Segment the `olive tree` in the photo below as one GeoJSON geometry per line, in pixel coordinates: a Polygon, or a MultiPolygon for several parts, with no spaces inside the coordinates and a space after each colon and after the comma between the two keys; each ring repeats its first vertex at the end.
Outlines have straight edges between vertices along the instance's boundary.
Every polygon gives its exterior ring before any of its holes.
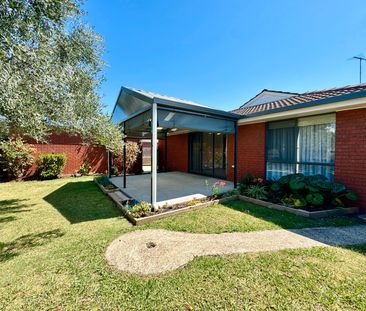
{"type": "Polygon", "coordinates": [[[52,130],[58,129],[80,134],[86,141],[103,145],[112,150],[121,149],[122,135],[117,126],[113,125],[108,115],[104,113],[98,93],[98,89],[103,79],[102,71],[104,64],[102,60],[103,44],[101,37],[82,19],[83,13],[80,6],[80,2],[76,0],[2,0],[0,6],[0,115],[4,123],[13,132],[29,136],[39,141],[46,142],[48,133],[52,130]]]}

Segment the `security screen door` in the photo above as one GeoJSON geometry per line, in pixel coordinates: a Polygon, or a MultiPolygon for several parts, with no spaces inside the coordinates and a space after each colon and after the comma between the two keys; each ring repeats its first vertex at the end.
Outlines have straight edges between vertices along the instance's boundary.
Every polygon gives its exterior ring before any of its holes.
{"type": "Polygon", "coordinates": [[[226,178],[226,135],[219,133],[189,133],[189,172],[224,179],[226,178]]]}

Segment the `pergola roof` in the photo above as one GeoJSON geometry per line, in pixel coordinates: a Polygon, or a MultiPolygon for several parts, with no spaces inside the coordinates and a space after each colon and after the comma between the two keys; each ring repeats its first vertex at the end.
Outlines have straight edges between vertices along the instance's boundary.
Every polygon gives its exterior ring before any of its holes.
{"type": "MultiPolygon", "coordinates": [[[[214,109],[192,102],[149,92],[130,88],[122,87],[113,111],[112,118],[113,122],[121,125],[125,138],[151,138],[151,202],[153,209],[157,208],[157,158],[158,154],[157,143],[159,138],[167,138],[168,133],[178,133],[182,131],[192,131],[207,132],[229,134],[234,134],[234,187],[236,187],[237,181],[237,121],[240,117],[236,114],[214,109]]],[[[126,144],[123,145],[124,162],[126,160],[126,144]]],[[[126,186],[126,171],[124,168],[124,189],[126,186]]],[[[126,162],[123,167],[126,168],[126,162]]]]}
{"type": "Polygon", "coordinates": [[[142,138],[149,138],[151,131],[150,132],[151,109],[153,103],[157,104],[159,135],[174,131],[183,130],[230,133],[234,133],[235,121],[240,117],[236,114],[211,108],[194,102],[136,89],[132,88],[122,87],[112,114],[112,119],[114,123],[121,124],[126,135],[131,137],[142,138]]]}

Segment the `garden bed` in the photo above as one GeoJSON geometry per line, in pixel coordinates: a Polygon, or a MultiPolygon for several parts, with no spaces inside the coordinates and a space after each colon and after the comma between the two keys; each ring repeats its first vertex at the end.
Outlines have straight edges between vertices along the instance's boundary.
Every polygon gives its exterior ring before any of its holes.
{"type": "Polygon", "coordinates": [[[329,209],[319,210],[315,210],[311,211],[298,208],[288,207],[283,205],[277,204],[270,202],[256,199],[241,195],[238,195],[239,200],[240,200],[256,204],[265,207],[282,211],[284,211],[301,216],[315,219],[320,218],[336,216],[347,215],[353,215],[358,213],[359,209],[358,207],[340,207],[329,209]]]}
{"type": "Polygon", "coordinates": [[[94,181],[104,194],[106,194],[114,192],[118,190],[118,187],[117,187],[111,183],[107,177],[103,176],[99,176],[99,177],[94,178],[94,181]]]}
{"type": "Polygon", "coordinates": [[[218,199],[212,199],[208,198],[200,200],[194,200],[198,202],[197,203],[190,205],[191,201],[174,205],[168,206],[164,206],[160,207],[157,211],[153,212],[151,211],[146,214],[146,216],[140,217],[133,217],[126,206],[125,201],[121,201],[116,194],[116,192],[112,193],[108,193],[109,197],[112,199],[122,212],[125,217],[134,225],[141,225],[149,223],[153,221],[171,216],[182,213],[220,203],[223,203],[239,199],[237,195],[234,195],[229,197],[225,197],[218,199]]]}

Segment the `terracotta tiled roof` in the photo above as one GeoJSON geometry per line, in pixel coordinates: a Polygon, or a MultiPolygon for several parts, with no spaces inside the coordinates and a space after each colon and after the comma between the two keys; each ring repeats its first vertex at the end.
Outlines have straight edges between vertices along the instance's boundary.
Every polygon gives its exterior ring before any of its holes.
{"type": "Polygon", "coordinates": [[[270,113],[279,108],[284,108],[289,107],[296,108],[296,105],[308,103],[318,100],[329,99],[333,97],[355,93],[359,92],[366,91],[366,83],[364,84],[352,85],[336,88],[320,90],[310,92],[306,92],[301,94],[295,95],[288,98],[275,101],[255,106],[246,107],[245,104],[239,108],[231,112],[247,116],[253,114],[263,112],[270,113]]]}

